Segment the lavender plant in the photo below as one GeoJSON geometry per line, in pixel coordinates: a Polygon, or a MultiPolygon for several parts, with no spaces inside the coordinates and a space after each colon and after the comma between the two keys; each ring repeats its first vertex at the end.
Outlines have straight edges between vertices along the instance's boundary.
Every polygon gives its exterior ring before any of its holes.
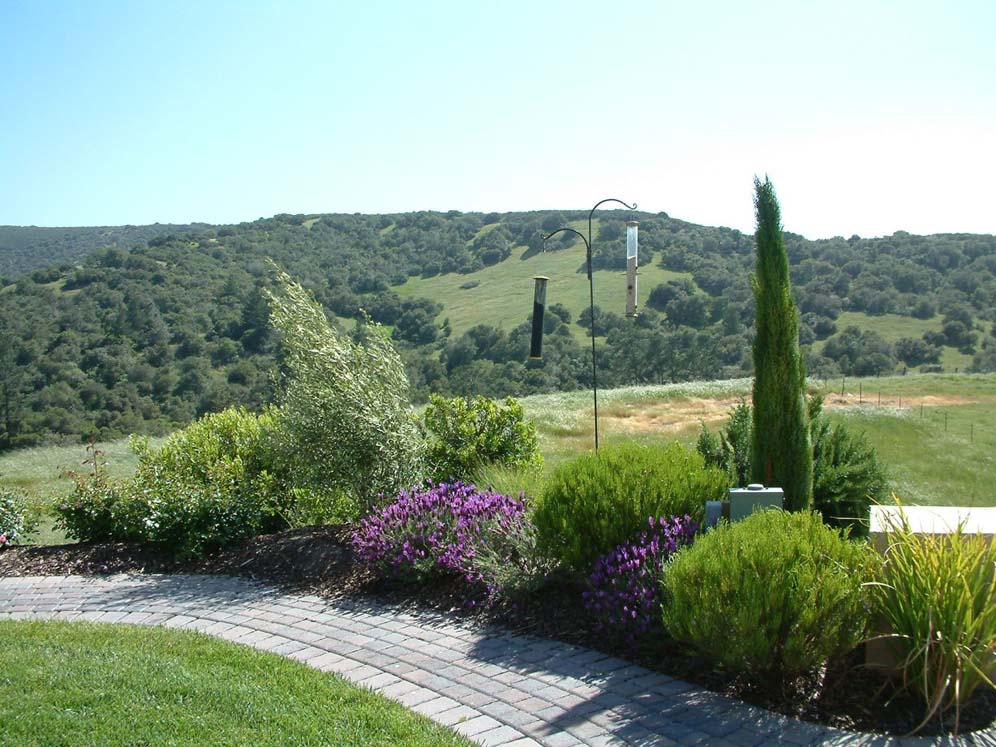
{"type": "Polygon", "coordinates": [[[588,579],[588,587],[583,594],[584,605],[596,620],[599,627],[607,633],[621,636],[629,643],[634,643],[649,631],[651,625],[660,622],[659,580],[664,564],[681,547],[692,543],[699,524],[686,514],[682,517],[649,517],[647,530],[609,553],[598,558],[588,579]]]}
{"type": "Polygon", "coordinates": [[[486,582],[484,576],[473,562],[485,540],[505,533],[514,534],[525,524],[525,504],[522,496],[515,498],[489,490],[481,490],[471,483],[449,483],[429,484],[426,488],[401,492],[393,502],[375,511],[361,522],[352,539],[353,546],[360,560],[380,573],[415,580],[434,574],[459,574],[471,583],[486,582]]]}

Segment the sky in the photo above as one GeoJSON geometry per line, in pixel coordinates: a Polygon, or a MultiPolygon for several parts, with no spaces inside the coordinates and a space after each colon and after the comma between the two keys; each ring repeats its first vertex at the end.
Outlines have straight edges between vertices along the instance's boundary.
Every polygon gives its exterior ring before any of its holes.
{"type": "Polygon", "coordinates": [[[608,196],[686,221],[753,232],[753,177],[769,175],[780,199],[784,229],[813,238],[949,232],[996,233],[996,4],[995,0],[752,2],[460,0],[454,2],[298,1],[0,0],[0,224],[53,226],[246,221],[281,213],[376,213],[424,210],[499,211],[588,208],[608,196]]]}

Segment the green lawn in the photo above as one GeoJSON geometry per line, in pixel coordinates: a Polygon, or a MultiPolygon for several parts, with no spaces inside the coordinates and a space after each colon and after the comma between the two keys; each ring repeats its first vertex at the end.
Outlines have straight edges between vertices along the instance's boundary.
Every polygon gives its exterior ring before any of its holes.
{"type": "Polygon", "coordinates": [[[21,747],[104,747],[150,745],[244,745],[253,747],[406,745],[429,747],[440,745],[471,745],[469,741],[394,702],[294,661],[188,631],[84,623],[0,621],[0,716],[4,743],[21,747]]]}

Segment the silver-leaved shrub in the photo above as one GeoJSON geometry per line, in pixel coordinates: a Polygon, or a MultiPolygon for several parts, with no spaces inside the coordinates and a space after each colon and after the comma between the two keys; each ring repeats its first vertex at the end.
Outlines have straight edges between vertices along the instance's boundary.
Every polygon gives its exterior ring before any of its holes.
{"type": "Polygon", "coordinates": [[[327,493],[338,501],[344,494],[366,508],[376,503],[379,495],[392,495],[420,481],[423,470],[425,445],[409,401],[409,384],[402,361],[382,326],[372,322],[361,323],[352,337],[332,326],[315,298],[286,274],[278,270],[276,287],[268,293],[271,309],[271,322],[281,336],[286,384],[280,397],[278,444],[284,463],[292,468],[296,484],[327,493]]]}

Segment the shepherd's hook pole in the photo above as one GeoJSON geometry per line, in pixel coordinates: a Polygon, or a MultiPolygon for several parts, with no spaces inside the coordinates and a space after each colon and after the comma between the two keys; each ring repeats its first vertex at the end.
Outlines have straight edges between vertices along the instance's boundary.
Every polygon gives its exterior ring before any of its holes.
{"type": "Polygon", "coordinates": [[[592,222],[593,214],[598,207],[608,202],[615,202],[633,211],[638,207],[635,203],[631,205],[621,200],[614,198],[607,198],[596,203],[589,213],[588,224],[588,237],[570,227],[559,228],[542,238],[544,243],[554,235],[564,232],[575,234],[581,238],[586,248],[586,267],[589,284],[589,306],[592,355],[593,400],[594,410],[594,437],[595,451],[598,451],[599,443],[598,410],[596,350],[594,314],[593,271],[592,256],[592,222]]]}

